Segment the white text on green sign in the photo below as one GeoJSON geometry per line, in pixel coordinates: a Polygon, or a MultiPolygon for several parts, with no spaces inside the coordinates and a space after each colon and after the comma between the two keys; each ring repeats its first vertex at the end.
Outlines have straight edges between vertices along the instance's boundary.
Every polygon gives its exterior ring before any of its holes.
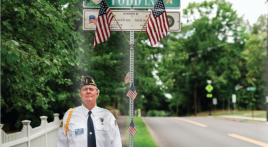
{"type": "MultiPolygon", "coordinates": [[[[107,4],[108,2],[109,7],[114,8],[132,8],[130,7],[137,8],[153,8],[154,4],[158,1],[156,0],[106,0],[107,4]]],[[[163,0],[164,3],[166,8],[179,9],[180,7],[180,0],[163,0]]],[[[85,0],[84,3],[84,7],[93,8],[94,8],[93,4],[92,4],[91,0],[85,0]]],[[[100,3],[98,3],[98,8],[100,7],[100,3]]]]}

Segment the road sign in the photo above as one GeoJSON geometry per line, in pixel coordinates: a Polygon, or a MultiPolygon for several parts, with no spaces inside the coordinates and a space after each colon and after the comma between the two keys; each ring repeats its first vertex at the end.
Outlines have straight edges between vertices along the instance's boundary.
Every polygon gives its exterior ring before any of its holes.
{"type": "MultiPolygon", "coordinates": [[[[113,10],[113,13],[115,16],[123,31],[140,31],[142,28],[148,17],[150,13],[150,11],[146,11],[122,10],[113,10]]],[[[99,10],[84,10],[83,13],[83,30],[88,30],[95,31],[96,29],[96,25],[98,17],[99,10]]],[[[179,32],[181,28],[180,21],[180,12],[176,11],[167,11],[167,16],[169,20],[169,24],[170,28],[169,32],[179,32]]],[[[121,31],[118,25],[115,20],[116,19],[113,19],[110,26],[111,27],[111,31],[121,31]]],[[[144,27],[143,31],[146,31],[146,27],[144,27]]]]}
{"type": "Polygon", "coordinates": [[[217,98],[213,98],[213,105],[217,105],[217,98]]]}
{"type": "Polygon", "coordinates": [[[211,92],[213,90],[213,86],[210,84],[209,84],[204,88],[209,92],[211,92]]]}
{"type": "Polygon", "coordinates": [[[234,93],[232,96],[232,102],[235,103],[236,103],[236,95],[234,93]]]}
{"type": "MultiPolygon", "coordinates": [[[[146,9],[150,9],[154,7],[154,4],[158,1],[156,0],[106,0],[110,8],[132,8],[130,7],[137,8],[142,9],[142,8],[146,9]]],[[[164,4],[166,9],[180,9],[181,4],[180,1],[181,0],[163,0],[164,4]]],[[[84,3],[84,8],[94,8],[94,6],[90,0],[85,0],[84,3]]],[[[93,0],[94,3],[97,4],[97,8],[101,7],[100,6],[100,2],[102,1],[97,0],[93,0]]]]}
{"type": "Polygon", "coordinates": [[[207,98],[212,98],[214,96],[210,93],[208,93],[207,96],[207,98]]]}
{"type": "Polygon", "coordinates": [[[247,91],[256,91],[256,87],[247,87],[247,91]]]}

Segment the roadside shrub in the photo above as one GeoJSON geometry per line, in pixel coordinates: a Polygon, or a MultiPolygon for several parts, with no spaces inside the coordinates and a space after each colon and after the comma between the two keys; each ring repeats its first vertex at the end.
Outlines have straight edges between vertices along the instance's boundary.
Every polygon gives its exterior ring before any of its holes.
{"type": "Polygon", "coordinates": [[[162,110],[150,110],[147,112],[147,116],[160,117],[170,116],[170,113],[168,112],[166,112],[162,110]]]}

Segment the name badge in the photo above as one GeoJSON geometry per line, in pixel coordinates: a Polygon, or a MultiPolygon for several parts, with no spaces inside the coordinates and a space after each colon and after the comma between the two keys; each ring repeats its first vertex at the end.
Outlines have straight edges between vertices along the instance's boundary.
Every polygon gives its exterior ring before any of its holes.
{"type": "Polygon", "coordinates": [[[80,129],[75,129],[75,134],[77,135],[85,133],[84,132],[84,128],[78,128],[80,129]]]}

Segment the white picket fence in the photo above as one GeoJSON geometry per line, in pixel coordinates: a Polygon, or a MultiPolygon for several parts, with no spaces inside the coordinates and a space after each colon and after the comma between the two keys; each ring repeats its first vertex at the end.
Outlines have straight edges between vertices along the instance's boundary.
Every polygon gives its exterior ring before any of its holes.
{"type": "Polygon", "coordinates": [[[21,131],[16,133],[10,134],[8,135],[2,130],[3,124],[1,124],[0,143],[0,147],[56,147],[56,142],[58,133],[58,129],[60,124],[59,115],[60,114],[56,113],[54,115],[54,121],[49,123],[47,121],[47,116],[42,116],[40,117],[41,121],[41,125],[39,127],[33,128],[29,125],[31,121],[27,120],[22,121],[23,127],[21,131]]]}

